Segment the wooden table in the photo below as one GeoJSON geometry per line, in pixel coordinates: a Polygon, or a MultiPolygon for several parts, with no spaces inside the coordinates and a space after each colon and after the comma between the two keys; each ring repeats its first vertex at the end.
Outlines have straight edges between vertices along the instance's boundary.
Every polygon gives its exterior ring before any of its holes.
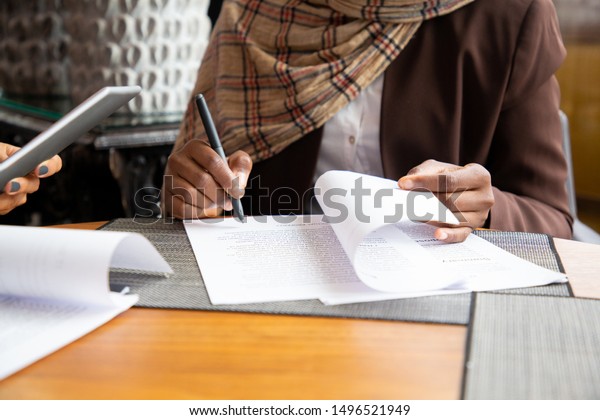
{"type": "MultiPolygon", "coordinates": [[[[0,398],[5,399],[455,399],[460,397],[467,328],[462,326],[367,320],[133,308],[79,340],[0,382],[0,398]]],[[[555,240],[575,292],[578,296],[600,298],[600,246],[555,240]]],[[[93,229],[101,224],[73,225],[73,227],[93,229]]]]}

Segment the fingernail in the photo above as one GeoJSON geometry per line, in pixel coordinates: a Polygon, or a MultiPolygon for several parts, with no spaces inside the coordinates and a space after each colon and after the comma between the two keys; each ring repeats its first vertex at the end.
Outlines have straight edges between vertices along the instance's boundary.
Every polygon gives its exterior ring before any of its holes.
{"type": "Polygon", "coordinates": [[[230,192],[231,196],[238,199],[242,197],[245,193],[245,189],[241,188],[234,187],[230,192]]]}
{"type": "Polygon", "coordinates": [[[38,171],[38,173],[41,177],[42,176],[48,173],[49,171],[48,167],[45,165],[41,165],[38,171]]]}
{"type": "Polygon", "coordinates": [[[245,189],[247,185],[248,178],[248,174],[244,173],[246,172],[241,172],[239,173],[240,181],[240,188],[245,189]]]}
{"type": "Polygon", "coordinates": [[[17,192],[20,188],[20,183],[16,181],[12,181],[11,184],[10,188],[10,192],[17,192]]]}
{"type": "Polygon", "coordinates": [[[245,193],[246,179],[244,172],[238,172],[233,180],[232,184],[232,188],[229,190],[229,194],[234,198],[238,199],[242,197],[245,193]]]}
{"type": "Polygon", "coordinates": [[[441,231],[436,235],[438,240],[444,240],[448,238],[448,234],[445,231],[441,231]]]}
{"type": "Polygon", "coordinates": [[[224,204],[224,210],[229,211],[233,210],[233,208],[232,203],[230,199],[226,199],[225,203],[224,204]]]}
{"type": "Polygon", "coordinates": [[[246,186],[247,182],[247,176],[245,172],[241,171],[236,173],[236,177],[233,182],[234,188],[236,188],[243,192],[246,186]]]}

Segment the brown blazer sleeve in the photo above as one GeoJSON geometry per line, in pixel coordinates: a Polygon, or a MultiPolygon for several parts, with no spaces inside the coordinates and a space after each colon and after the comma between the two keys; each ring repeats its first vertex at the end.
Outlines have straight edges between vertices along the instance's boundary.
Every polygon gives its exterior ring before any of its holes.
{"type": "Polygon", "coordinates": [[[565,55],[559,32],[555,11],[550,1],[535,0],[531,4],[525,16],[517,42],[512,69],[502,109],[500,113],[486,165],[493,177],[495,203],[489,216],[489,227],[505,230],[543,232],[559,237],[570,238],[572,234],[572,219],[569,213],[566,186],[567,169],[562,148],[562,133],[558,113],[560,96],[558,84],[553,74],[561,63],[565,55]]]}

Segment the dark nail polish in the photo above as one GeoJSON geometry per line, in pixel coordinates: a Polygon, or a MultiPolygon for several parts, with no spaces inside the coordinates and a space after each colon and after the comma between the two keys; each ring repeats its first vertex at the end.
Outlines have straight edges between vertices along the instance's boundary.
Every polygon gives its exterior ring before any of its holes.
{"type": "Polygon", "coordinates": [[[49,171],[48,167],[45,165],[44,165],[39,168],[38,173],[41,176],[47,174],[49,171]]]}
{"type": "Polygon", "coordinates": [[[17,192],[20,188],[20,183],[16,181],[12,181],[11,184],[10,188],[10,192],[17,192]]]}

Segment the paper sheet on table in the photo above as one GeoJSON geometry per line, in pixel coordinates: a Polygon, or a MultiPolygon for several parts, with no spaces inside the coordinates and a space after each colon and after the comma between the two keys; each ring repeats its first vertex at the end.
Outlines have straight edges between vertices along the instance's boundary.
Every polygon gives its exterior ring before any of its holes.
{"type": "Polygon", "coordinates": [[[246,224],[233,219],[200,220],[184,224],[212,303],[217,304],[233,304],[307,299],[319,299],[328,304],[334,304],[446,294],[463,293],[475,290],[486,290],[531,286],[566,280],[564,275],[543,269],[516,257],[472,235],[465,243],[448,245],[435,240],[432,226],[410,220],[436,220],[454,224],[459,222],[435,197],[424,195],[412,197],[397,188],[395,182],[364,175],[357,184],[358,174],[333,170],[317,180],[316,195],[326,215],[249,217],[246,224]]]}
{"type": "Polygon", "coordinates": [[[105,323],[137,302],[138,296],[116,293],[109,290],[108,278],[110,267],[169,273],[173,271],[148,240],[139,234],[25,227],[1,226],[0,231],[0,324],[0,380],[84,335],[105,323]]]}
{"type": "Polygon", "coordinates": [[[430,192],[416,192],[401,190],[395,181],[347,171],[328,171],[319,178],[315,185],[315,196],[355,269],[358,276],[367,286],[380,291],[405,293],[441,289],[453,281],[442,273],[442,267],[434,261],[413,241],[394,226],[415,221],[436,221],[454,225],[459,223],[455,216],[430,192]],[[427,278],[422,281],[414,281],[416,277],[423,278],[423,264],[429,264],[427,278]]]}
{"type": "MultiPolygon", "coordinates": [[[[335,293],[320,300],[327,304],[341,304],[435,295],[466,293],[477,291],[486,291],[538,286],[558,282],[567,282],[564,274],[545,269],[513,255],[475,235],[470,235],[463,243],[449,244],[438,241],[433,238],[434,227],[420,223],[404,223],[395,226],[426,251],[435,264],[441,265],[444,276],[455,279],[454,282],[441,289],[428,292],[419,292],[400,294],[386,293],[374,290],[367,287],[358,285],[356,290],[351,293],[335,293]]],[[[428,271],[423,267],[424,274],[428,271]]]]}
{"type": "Polygon", "coordinates": [[[227,304],[312,299],[331,292],[346,290],[347,284],[360,283],[334,233],[330,226],[321,220],[323,216],[271,216],[247,217],[246,223],[241,223],[235,219],[198,220],[184,224],[212,304],[227,304]]]}

